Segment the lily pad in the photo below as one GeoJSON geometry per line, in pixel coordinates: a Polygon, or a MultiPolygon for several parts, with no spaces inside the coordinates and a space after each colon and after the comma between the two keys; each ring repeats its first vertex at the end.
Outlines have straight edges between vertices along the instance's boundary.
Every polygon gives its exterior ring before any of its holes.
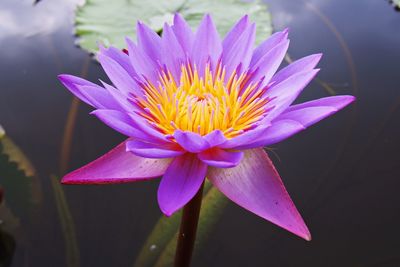
{"type": "Polygon", "coordinates": [[[78,37],[78,43],[81,47],[90,52],[96,52],[98,49],[97,43],[100,42],[107,46],[111,44],[122,49],[125,47],[125,37],[128,36],[133,39],[136,39],[135,25],[138,20],[142,21],[148,25],[156,32],[161,32],[164,22],[172,23],[173,15],[178,12],[184,17],[193,28],[197,27],[201,19],[205,13],[210,13],[213,17],[214,21],[221,36],[224,36],[239,18],[245,14],[249,15],[251,20],[257,24],[257,37],[256,41],[260,42],[270,35],[272,31],[271,18],[270,14],[266,5],[260,0],[249,1],[245,2],[240,0],[171,0],[163,1],[149,0],[145,1],[133,0],[116,0],[112,1],[104,0],[87,0],[83,6],[77,8],[75,21],[76,25],[75,32],[78,37]]]}

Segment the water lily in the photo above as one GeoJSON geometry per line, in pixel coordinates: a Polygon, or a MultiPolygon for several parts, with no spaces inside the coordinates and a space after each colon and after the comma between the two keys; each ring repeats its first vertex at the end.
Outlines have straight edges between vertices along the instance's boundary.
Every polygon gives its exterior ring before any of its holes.
{"type": "Polygon", "coordinates": [[[60,75],[59,79],[74,95],[95,108],[92,113],[110,127],[127,136],[127,140],[106,154],[85,166],[66,175],[61,181],[65,184],[99,184],[132,182],[155,178],[162,176],[158,190],[158,203],[163,213],[169,216],[187,204],[196,194],[206,178],[232,201],[261,217],[307,240],[311,238],[309,231],[287,192],[276,169],[263,148],[282,141],[343,108],[354,100],[354,96],[333,96],[293,105],[294,100],[319,71],[315,68],[322,54],[310,55],[295,62],[277,72],[289,46],[288,30],[277,32],[254,49],[256,29],[255,24],[250,22],[248,16],[241,18],[221,41],[210,15],[205,15],[196,32],[192,31],[183,18],[176,14],[172,26],[165,24],[161,37],[141,22],[137,24],[137,44],[126,38],[127,49],[126,53],[114,47],[101,47],[97,57],[113,85],[101,81],[101,86],[71,75],[60,75]]]}

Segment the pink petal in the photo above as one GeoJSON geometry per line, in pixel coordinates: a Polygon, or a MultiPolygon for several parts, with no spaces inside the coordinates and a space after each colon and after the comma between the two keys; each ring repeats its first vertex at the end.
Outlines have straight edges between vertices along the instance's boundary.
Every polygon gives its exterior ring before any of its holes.
{"type": "Polygon", "coordinates": [[[180,156],[186,152],[175,143],[157,144],[145,142],[138,140],[128,140],[126,146],[127,150],[138,156],[148,158],[170,158],[180,156]]]}
{"type": "Polygon", "coordinates": [[[244,158],[238,166],[228,169],[210,168],[207,176],[215,186],[231,200],[244,208],[269,221],[307,240],[311,240],[311,235],[299,213],[294,205],[283,184],[280,177],[268,156],[263,149],[254,149],[246,152],[244,158]]]}
{"type": "Polygon", "coordinates": [[[62,184],[98,184],[121,183],[132,182],[154,178],[162,176],[165,172],[171,161],[170,159],[149,159],[136,156],[129,152],[126,152],[126,142],[124,142],[119,145],[104,155],[88,164],[64,176],[62,180],[62,184]]]}
{"type": "Polygon", "coordinates": [[[166,171],[160,183],[158,191],[158,200],[160,208],[165,215],[169,216],[181,208],[191,200],[198,191],[204,180],[207,170],[207,165],[198,159],[196,155],[187,153],[188,154],[175,158],[166,171]]]}
{"type": "Polygon", "coordinates": [[[202,152],[198,154],[198,158],[208,165],[211,166],[219,168],[231,168],[237,166],[240,162],[243,157],[243,152],[237,151],[238,152],[232,151],[228,151],[218,148],[213,148],[202,152]]]}

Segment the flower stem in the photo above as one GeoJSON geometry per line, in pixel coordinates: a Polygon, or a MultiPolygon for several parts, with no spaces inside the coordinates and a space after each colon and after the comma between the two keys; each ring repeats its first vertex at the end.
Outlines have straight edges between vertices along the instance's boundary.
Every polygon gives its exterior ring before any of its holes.
{"type": "Polygon", "coordinates": [[[189,267],[191,261],[194,245],[196,238],[196,234],[199,217],[201,206],[203,192],[204,182],[197,193],[190,202],[185,205],[182,216],[178,239],[175,257],[174,267],[189,267]]]}

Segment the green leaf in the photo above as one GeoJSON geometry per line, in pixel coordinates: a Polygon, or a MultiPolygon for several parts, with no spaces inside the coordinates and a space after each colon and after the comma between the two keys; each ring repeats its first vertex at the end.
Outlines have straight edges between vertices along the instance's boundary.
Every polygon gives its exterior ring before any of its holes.
{"type": "Polygon", "coordinates": [[[136,23],[139,19],[151,27],[155,32],[161,32],[164,22],[172,23],[174,13],[179,12],[188,22],[193,28],[197,27],[201,19],[205,13],[210,13],[213,17],[214,21],[221,36],[224,36],[237,20],[245,14],[249,15],[251,20],[257,23],[257,41],[258,43],[268,37],[272,33],[271,17],[266,5],[260,0],[249,1],[233,0],[169,0],[165,1],[151,0],[144,1],[136,0],[87,0],[85,4],[81,7],[77,8],[75,21],[76,25],[75,31],[78,37],[78,44],[83,48],[90,52],[95,52],[98,50],[97,43],[100,42],[107,46],[111,44],[122,49],[125,47],[125,36],[136,39],[136,23]]]}
{"type": "Polygon", "coordinates": [[[18,161],[14,157],[14,155],[10,155],[8,149],[11,141],[7,137],[3,137],[0,141],[0,184],[4,189],[5,193],[5,197],[7,204],[13,211],[18,217],[26,213],[30,210],[31,206],[31,202],[32,196],[31,192],[32,181],[32,177],[27,175],[24,169],[21,168],[18,161]]]}
{"type": "Polygon", "coordinates": [[[393,3],[395,7],[400,8],[400,0],[392,0],[392,4],[393,3]]]}
{"type": "Polygon", "coordinates": [[[5,132],[4,128],[0,125],[0,140],[3,136],[4,138],[5,132]]]}
{"type": "Polygon", "coordinates": [[[65,241],[66,259],[66,267],[78,267],[80,263],[80,258],[78,244],[76,236],[75,226],[68,204],[62,187],[58,178],[54,176],[51,176],[51,182],[54,193],[55,201],[65,241]]]}

